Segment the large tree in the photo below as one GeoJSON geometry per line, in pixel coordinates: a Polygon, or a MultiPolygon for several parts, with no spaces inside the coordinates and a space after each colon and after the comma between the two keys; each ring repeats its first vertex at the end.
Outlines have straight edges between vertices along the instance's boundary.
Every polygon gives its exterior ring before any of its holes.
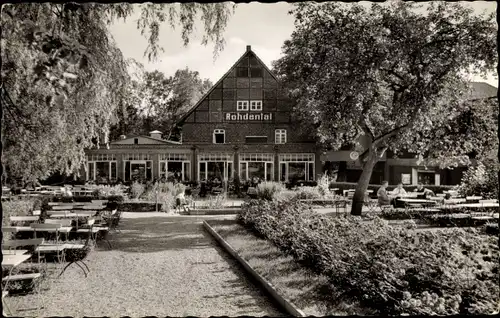
{"type": "MultiPolygon", "coordinates": [[[[3,111],[2,124],[3,164],[10,176],[27,180],[44,177],[56,171],[66,174],[78,171],[84,159],[84,149],[100,143],[99,138],[104,135],[105,139],[116,107],[121,106],[124,114],[128,104],[122,100],[129,97],[130,78],[127,69],[128,64],[115,44],[107,28],[116,18],[128,18],[134,11],[132,4],[60,3],[23,3],[2,6],[2,53],[2,97],[3,111]]],[[[136,26],[149,40],[144,54],[153,61],[162,50],[158,42],[160,25],[167,22],[173,27],[177,24],[181,25],[183,42],[187,45],[197,16],[203,21],[205,33],[202,41],[205,45],[210,41],[215,43],[214,54],[221,50],[224,43],[222,34],[231,12],[231,5],[219,3],[205,4],[188,3],[184,4],[144,4],[139,7],[141,14],[136,26]]]]}
{"type": "Polygon", "coordinates": [[[126,110],[119,108],[116,114],[117,121],[115,125],[111,127],[110,137],[115,138],[122,134],[147,134],[153,130],[159,130],[163,132],[165,139],[170,139],[176,132],[174,129],[177,122],[210,88],[212,84],[210,80],[200,78],[198,71],[192,71],[187,68],[176,71],[174,76],[167,77],[165,74],[159,71],[144,72],[137,79],[132,81],[129,90],[129,97],[127,100],[126,110]]]}
{"type": "Polygon", "coordinates": [[[433,136],[434,128],[442,125],[462,112],[465,107],[463,101],[468,91],[464,73],[469,72],[483,74],[493,70],[496,62],[496,46],[495,35],[497,30],[493,15],[474,15],[472,10],[456,3],[430,2],[425,10],[413,2],[394,1],[386,5],[372,4],[370,10],[358,4],[324,3],[298,3],[292,12],[295,16],[295,30],[283,46],[284,56],[274,64],[277,73],[296,102],[296,115],[301,118],[306,127],[313,128],[321,142],[337,149],[345,143],[356,142],[360,148],[363,168],[353,200],[352,214],[361,214],[365,194],[374,166],[389,148],[396,152],[402,149],[417,153],[425,153],[433,136]],[[359,142],[361,136],[365,136],[366,144],[362,148],[359,142]]]}

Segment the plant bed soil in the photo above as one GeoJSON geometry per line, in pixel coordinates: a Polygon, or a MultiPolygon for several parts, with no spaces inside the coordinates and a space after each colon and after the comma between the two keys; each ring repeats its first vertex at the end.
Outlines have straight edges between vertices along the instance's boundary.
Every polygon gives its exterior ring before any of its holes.
{"type": "Polygon", "coordinates": [[[208,223],[225,239],[252,268],[274,286],[279,294],[290,301],[307,315],[321,316],[330,315],[341,315],[370,314],[369,310],[356,303],[349,303],[334,296],[338,293],[328,282],[328,278],[323,275],[318,275],[278,249],[275,245],[267,240],[258,237],[252,232],[246,229],[235,220],[209,220],[208,223]]]}

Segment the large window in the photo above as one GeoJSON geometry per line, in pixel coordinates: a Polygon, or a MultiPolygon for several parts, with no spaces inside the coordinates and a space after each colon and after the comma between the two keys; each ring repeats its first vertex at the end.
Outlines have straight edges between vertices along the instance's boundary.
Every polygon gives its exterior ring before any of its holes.
{"type": "Polygon", "coordinates": [[[114,154],[93,154],[87,156],[87,180],[94,180],[98,183],[107,183],[115,181],[117,177],[117,169],[116,158],[114,154]]]}
{"type": "Polygon", "coordinates": [[[152,160],[150,154],[143,154],[135,153],[133,154],[127,154],[123,155],[124,169],[124,173],[125,181],[137,181],[141,182],[147,180],[152,180],[153,176],[152,171],[152,160]]]}
{"type": "Polygon", "coordinates": [[[215,129],[213,135],[213,143],[216,144],[224,144],[225,142],[225,130],[223,129],[215,129]]]}
{"type": "Polygon", "coordinates": [[[209,180],[211,181],[215,179],[220,180],[218,181],[227,180],[233,178],[233,164],[234,158],[233,154],[227,153],[206,153],[198,155],[198,181],[205,180],[209,180]]]}
{"type": "Polygon", "coordinates": [[[436,173],[433,171],[418,171],[418,182],[423,184],[426,185],[435,185],[436,183],[436,173]]]}
{"type": "Polygon", "coordinates": [[[160,177],[165,179],[168,181],[191,181],[190,175],[191,177],[190,155],[186,153],[187,154],[173,153],[167,154],[160,154],[159,162],[160,168],[159,166],[160,177]]]}
{"type": "Polygon", "coordinates": [[[285,154],[279,155],[279,165],[280,169],[279,173],[280,177],[280,181],[289,182],[312,181],[315,179],[314,162],[314,154],[309,154],[306,153],[302,154],[285,154]]]}
{"type": "Polygon", "coordinates": [[[278,144],[285,144],[286,142],[287,137],[286,133],[286,129],[276,129],[275,132],[275,143],[278,144]]]}
{"type": "Polygon", "coordinates": [[[251,180],[254,178],[258,178],[262,180],[269,181],[274,180],[274,158],[273,154],[264,154],[266,153],[254,154],[244,153],[239,155],[240,166],[239,175],[241,180],[251,180]]]}

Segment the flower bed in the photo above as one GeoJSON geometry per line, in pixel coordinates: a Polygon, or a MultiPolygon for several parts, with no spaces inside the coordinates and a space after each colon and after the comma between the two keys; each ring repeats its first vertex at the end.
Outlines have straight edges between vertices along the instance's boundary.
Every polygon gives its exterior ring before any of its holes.
{"type": "Polygon", "coordinates": [[[364,222],[358,217],[346,217],[330,218],[320,215],[299,202],[251,201],[242,207],[238,220],[260,236],[268,239],[311,269],[328,277],[332,286],[342,292],[339,298],[356,299],[383,315],[416,314],[490,314],[499,310],[498,261],[498,240],[491,236],[481,235],[474,229],[453,229],[449,231],[418,231],[401,227],[393,227],[378,217],[372,222],[364,222]]]}

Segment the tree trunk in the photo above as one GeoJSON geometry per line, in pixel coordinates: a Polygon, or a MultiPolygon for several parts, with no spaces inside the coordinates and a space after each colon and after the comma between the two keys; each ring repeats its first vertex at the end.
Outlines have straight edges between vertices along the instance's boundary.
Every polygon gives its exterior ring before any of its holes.
{"type": "Polygon", "coordinates": [[[351,211],[351,215],[361,215],[366,193],[373,170],[373,169],[379,158],[375,149],[370,149],[367,157],[367,161],[364,164],[362,173],[358,181],[356,189],[353,198],[352,208],[351,211]]]}

